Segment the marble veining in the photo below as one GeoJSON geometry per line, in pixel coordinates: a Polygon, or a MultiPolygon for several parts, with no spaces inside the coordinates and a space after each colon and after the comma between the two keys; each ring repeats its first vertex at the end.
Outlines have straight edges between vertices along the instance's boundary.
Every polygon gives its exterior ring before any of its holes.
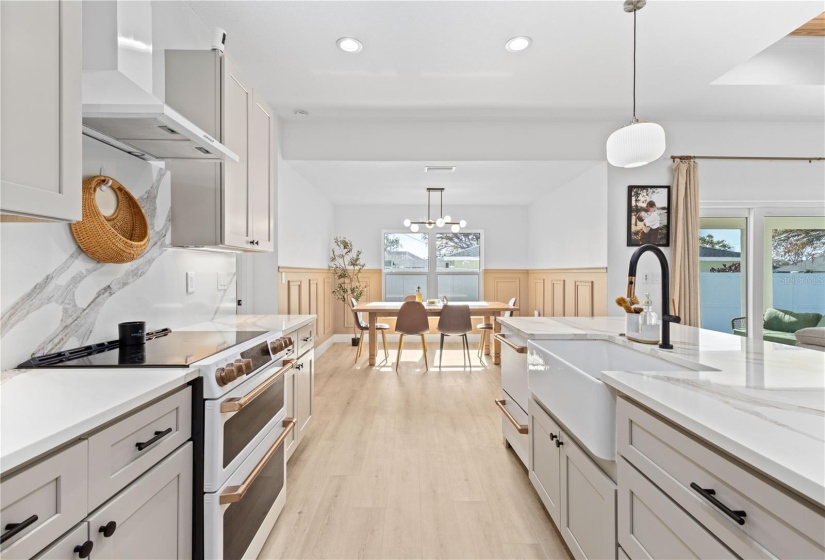
{"type": "Polygon", "coordinates": [[[499,319],[503,325],[529,339],[604,339],[674,362],[689,361],[698,366],[696,371],[676,372],[605,371],[600,375],[603,382],[791,489],[825,507],[825,353],[673,324],[671,333],[674,350],[666,351],[654,346],[632,343],[621,336],[624,326],[624,318],[513,318],[499,319]]]}

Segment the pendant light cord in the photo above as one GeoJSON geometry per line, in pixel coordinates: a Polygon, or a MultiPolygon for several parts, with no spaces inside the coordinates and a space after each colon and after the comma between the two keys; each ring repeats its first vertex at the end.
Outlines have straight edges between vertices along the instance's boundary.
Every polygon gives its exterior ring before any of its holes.
{"type": "Polygon", "coordinates": [[[636,20],[637,10],[634,10],[633,13],[633,123],[637,122],[636,113],[636,20]]]}

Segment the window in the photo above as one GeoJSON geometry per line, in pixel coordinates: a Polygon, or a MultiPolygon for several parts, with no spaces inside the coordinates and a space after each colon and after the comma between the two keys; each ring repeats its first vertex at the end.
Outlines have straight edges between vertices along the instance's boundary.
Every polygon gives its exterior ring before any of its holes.
{"type": "Polygon", "coordinates": [[[747,217],[702,217],[700,221],[700,300],[702,328],[725,332],[737,329],[742,333],[746,332],[745,317],[747,313],[747,217]]]}
{"type": "Polygon", "coordinates": [[[481,278],[482,264],[482,232],[440,233],[383,232],[384,274],[384,301],[403,301],[404,297],[415,293],[416,289],[420,288],[425,299],[446,297],[451,301],[480,301],[482,292],[481,278]]]}

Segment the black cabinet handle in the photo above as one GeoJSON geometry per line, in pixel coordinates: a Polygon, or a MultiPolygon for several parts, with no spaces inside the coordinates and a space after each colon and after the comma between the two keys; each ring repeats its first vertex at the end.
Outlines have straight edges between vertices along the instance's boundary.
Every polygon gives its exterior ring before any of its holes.
{"type": "Polygon", "coordinates": [[[93,548],[93,541],[88,540],[81,545],[77,545],[74,549],[74,552],[79,554],[79,558],[84,559],[89,557],[93,548]]]}
{"type": "Polygon", "coordinates": [[[555,441],[555,444],[557,448],[560,448],[563,444],[563,442],[557,437],[555,441]]]}
{"type": "Polygon", "coordinates": [[[549,435],[551,442],[559,437],[555,434],[551,433],[549,435]]]}
{"type": "Polygon", "coordinates": [[[172,432],[172,428],[167,428],[166,430],[154,432],[154,437],[145,442],[137,442],[136,445],[137,450],[141,451],[145,449],[172,432]]]}
{"type": "Polygon", "coordinates": [[[38,519],[38,515],[33,515],[19,523],[9,523],[4,526],[5,532],[0,537],[0,543],[2,543],[18,534],[36,522],[38,519]]]}
{"type": "Polygon", "coordinates": [[[732,510],[715,497],[716,493],[714,489],[705,489],[694,482],[691,482],[690,487],[697,492],[704,498],[740,525],[744,525],[745,523],[746,512],[742,510],[732,510]]]}
{"type": "Polygon", "coordinates": [[[111,537],[116,531],[117,525],[115,521],[110,521],[105,525],[100,527],[99,530],[100,533],[103,533],[103,536],[107,538],[111,537]]]}

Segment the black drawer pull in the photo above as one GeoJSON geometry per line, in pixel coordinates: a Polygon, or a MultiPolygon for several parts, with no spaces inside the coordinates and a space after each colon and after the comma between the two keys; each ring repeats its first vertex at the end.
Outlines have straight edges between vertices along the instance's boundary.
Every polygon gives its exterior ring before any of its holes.
{"type": "Polygon", "coordinates": [[[99,527],[99,532],[103,534],[104,537],[108,538],[112,536],[116,531],[117,525],[115,521],[109,521],[106,525],[99,527]]]}
{"type": "Polygon", "coordinates": [[[4,526],[5,532],[0,537],[0,543],[2,543],[18,534],[36,522],[38,519],[38,515],[33,515],[19,523],[9,523],[4,526]]]}
{"type": "Polygon", "coordinates": [[[166,430],[160,431],[155,431],[154,436],[149,440],[145,442],[140,442],[136,443],[136,447],[139,452],[145,449],[172,432],[172,428],[167,428],[166,430]]]}
{"type": "Polygon", "coordinates": [[[740,525],[744,525],[745,523],[746,512],[742,510],[732,510],[715,497],[716,493],[714,489],[705,489],[694,482],[691,482],[690,487],[697,492],[704,498],[740,525]]]}
{"type": "Polygon", "coordinates": [[[84,559],[89,557],[93,548],[93,541],[88,540],[81,545],[77,545],[74,549],[74,552],[79,554],[79,558],[84,559]]]}
{"type": "Polygon", "coordinates": [[[558,436],[556,434],[550,433],[549,436],[551,441],[556,440],[558,436]]]}
{"type": "Polygon", "coordinates": [[[565,442],[561,441],[559,437],[557,436],[555,440],[555,444],[557,448],[560,448],[564,443],[565,442]]]}

